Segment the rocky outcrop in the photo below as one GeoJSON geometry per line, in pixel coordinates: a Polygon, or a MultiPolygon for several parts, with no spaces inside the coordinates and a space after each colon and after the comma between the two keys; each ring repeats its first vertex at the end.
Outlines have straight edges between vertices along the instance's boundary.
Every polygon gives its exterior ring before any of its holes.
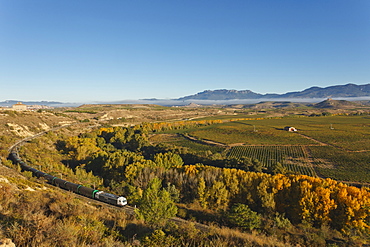
{"type": "Polygon", "coordinates": [[[15,247],[15,245],[12,241],[11,239],[5,238],[6,239],[1,239],[0,242],[0,247],[15,247]]]}

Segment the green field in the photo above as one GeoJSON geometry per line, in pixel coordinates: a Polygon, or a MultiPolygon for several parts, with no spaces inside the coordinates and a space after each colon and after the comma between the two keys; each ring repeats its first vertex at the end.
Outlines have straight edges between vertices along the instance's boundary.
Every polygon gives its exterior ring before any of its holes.
{"type": "Polygon", "coordinates": [[[305,138],[304,136],[309,137],[321,142],[351,151],[355,151],[370,150],[370,118],[361,116],[335,116],[331,117],[312,117],[292,118],[272,119],[233,121],[215,125],[202,127],[188,131],[190,135],[203,139],[207,139],[226,144],[241,143],[249,145],[317,145],[318,143],[312,140],[305,138]],[[282,130],[286,126],[292,126],[298,129],[298,133],[292,133],[282,130]]]}
{"type": "MultiPolygon", "coordinates": [[[[319,176],[332,178],[345,181],[370,182],[370,117],[366,116],[325,116],[321,117],[289,117],[277,119],[271,119],[226,121],[222,123],[190,129],[183,131],[200,140],[209,140],[227,145],[238,146],[245,146],[240,149],[245,149],[246,156],[258,159],[268,167],[273,162],[278,161],[292,171],[298,171],[304,174],[316,174],[312,171],[312,166],[319,176]],[[295,155],[286,151],[302,147],[302,150],[306,150],[305,154],[298,155],[298,151],[296,151],[296,156],[300,159],[294,159],[295,155]],[[282,130],[286,126],[293,126],[299,130],[295,133],[289,132],[282,130]],[[283,156],[290,158],[280,162],[283,156]],[[305,171],[299,167],[307,167],[305,171]]],[[[183,140],[184,145],[190,147],[193,145],[183,140]]],[[[233,148],[230,153],[237,152],[238,148],[233,148]]]]}
{"type": "Polygon", "coordinates": [[[266,120],[261,120],[239,121],[230,122],[208,126],[189,131],[190,135],[194,136],[201,139],[206,139],[225,144],[243,143],[249,145],[306,145],[315,144],[315,142],[296,134],[285,131],[282,129],[289,124],[280,123],[279,119],[270,119],[266,120]]]}
{"type": "Polygon", "coordinates": [[[311,164],[304,146],[236,146],[231,149],[229,153],[229,157],[234,157],[239,158],[243,156],[249,157],[254,159],[258,159],[266,168],[270,167],[278,162],[282,164],[287,170],[294,173],[307,175],[312,176],[316,176],[316,173],[311,164]]]}
{"type": "Polygon", "coordinates": [[[220,152],[221,152],[226,148],[218,146],[214,146],[198,143],[190,140],[181,135],[171,134],[165,134],[163,135],[153,135],[149,140],[153,143],[165,143],[181,147],[189,148],[190,149],[200,151],[212,151],[213,153],[220,152]]]}
{"type": "Polygon", "coordinates": [[[329,146],[311,146],[307,148],[313,160],[315,168],[319,174],[323,176],[345,181],[352,181],[370,183],[370,151],[362,152],[351,152],[329,146]]]}

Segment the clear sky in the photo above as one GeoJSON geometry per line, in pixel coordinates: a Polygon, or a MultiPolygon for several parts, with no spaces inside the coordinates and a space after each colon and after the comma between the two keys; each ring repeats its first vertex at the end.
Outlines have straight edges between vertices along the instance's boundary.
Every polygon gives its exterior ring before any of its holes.
{"type": "Polygon", "coordinates": [[[41,100],[69,102],[84,102],[152,98],[170,99],[190,95],[206,90],[222,89],[251,90],[258,93],[283,93],[293,91],[300,91],[312,86],[324,87],[349,83],[362,84],[370,83],[370,0],[314,0],[308,1],[286,0],[110,0],[66,0],[62,1],[44,0],[0,0],[0,100],[41,100]]]}

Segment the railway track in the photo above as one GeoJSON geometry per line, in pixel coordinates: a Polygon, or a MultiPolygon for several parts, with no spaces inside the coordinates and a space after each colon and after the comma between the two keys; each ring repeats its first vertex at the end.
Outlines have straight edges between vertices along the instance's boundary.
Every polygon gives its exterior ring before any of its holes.
{"type": "MultiPolygon", "coordinates": [[[[86,197],[85,196],[70,192],[75,196],[73,197],[78,198],[86,203],[87,203],[93,206],[97,206],[98,205],[103,207],[112,209],[114,210],[123,211],[127,214],[131,216],[135,216],[135,207],[127,205],[122,207],[117,206],[109,204],[86,197]]],[[[206,225],[199,223],[195,222],[191,222],[187,220],[177,217],[173,217],[169,219],[169,220],[179,225],[195,224],[194,225],[194,227],[202,231],[210,231],[210,227],[206,225]]],[[[65,190],[61,188],[57,188],[60,190],[65,192],[65,190]]],[[[55,186],[49,185],[50,187],[55,188],[55,186]]]]}
{"type": "MultiPolygon", "coordinates": [[[[115,210],[119,210],[120,211],[122,210],[129,215],[133,215],[135,214],[134,209],[134,207],[126,205],[126,206],[121,207],[106,203],[86,197],[85,196],[74,193],[72,193],[75,197],[80,199],[91,205],[95,205],[94,206],[98,205],[115,210]]],[[[62,189],[60,189],[63,191],[66,191],[62,189]]]]}
{"type": "MultiPolygon", "coordinates": [[[[134,207],[128,205],[122,206],[124,207],[118,206],[117,206],[100,201],[78,194],[71,192],[68,193],[73,193],[74,196],[90,204],[94,205],[98,205],[109,208],[115,210],[121,210],[125,211],[126,214],[133,216],[135,215],[134,207]]],[[[33,136],[25,138],[19,141],[14,144],[8,149],[9,153],[18,148],[18,147],[31,140],[41,136],[45,134],[50,131],[54,131],[58,130],[62,128],[68,127],[72,124],[68,125],[65,125],[56,127],[49,130],[40,132],[33,136]]],[[[169,219],[169,220],[177,224],[187,224],[191,223],[188,221],[177,217],[173,217],[169,219]]],[[[209,226],[195,222],[191,222],[198,229],[202,231],[208,231],[210,230],[209,226]]],[[[67,191],[63,189],[56,186],[49,185],[53,188],[57,188],[61,190],[62,191],[67,191]]]]}
{"type": "MultiPolygon", "coordinates": [[[[127,215],[134,216],[135,214],[135,207],[127,205],[122,207],[117,206],[109,204],[86,197],[85,196],[70,192],[75,196],[73,197],[78,198],[86,203],[87,203],[93,206],[97,206],[98,205],[107,208],[114,209],[112,210],[124,211],[127,215]]],[[[210,227],[206,225],[200,223],[187,221],[187,220],[177,217],[173,217],[169,219],[169,220],[179,225],[183,225],[194,224],[194,227],[202,231],[210,231],[210,227]]],[[[61,188],[57,188],[60,190],[65,192],[66,191],[61,188]]],[[[55,188],[55,186],[49,185],[50,187],[55,188]]]]}

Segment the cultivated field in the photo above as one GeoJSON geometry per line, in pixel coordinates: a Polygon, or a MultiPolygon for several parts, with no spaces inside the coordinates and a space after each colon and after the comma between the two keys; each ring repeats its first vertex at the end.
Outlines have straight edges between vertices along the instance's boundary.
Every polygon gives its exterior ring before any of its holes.
{"type": "Polygon", "coordinates": [[[287,170],[294,173],[307,175],[312,176],[316,176],[316,173],[312,166],[311,160],[308,158],[307,153],[304,146],[256,146],[238,146],[234,147],[230,150],[229,157],[234,157],[239,158],[243,156],[250,157],[254,159],[257,159],[264,164],[265,167],[270,167],[278,162],[284,166],[287,170]]]}
{"type": "Polygon", "coordinates": [[[242,155],[258,159],[267,167],[276,162],[280,162],[291,171],[309,175],[318,175],[324,177],[330,177],[338,180],[370,183],[370,116],[353,116],[339,115],[337,116],[304,117],[269,118],[253,119],[234,119],[230,121],[223,119],[224,123],[184,130],[180,132],[187,133],[198,140],[211,141],[230,147],[230,156],[238,156],[242,155]],[[295,132],[284,131],[284,126],[293,126],[299,130],[295,132]]]}

